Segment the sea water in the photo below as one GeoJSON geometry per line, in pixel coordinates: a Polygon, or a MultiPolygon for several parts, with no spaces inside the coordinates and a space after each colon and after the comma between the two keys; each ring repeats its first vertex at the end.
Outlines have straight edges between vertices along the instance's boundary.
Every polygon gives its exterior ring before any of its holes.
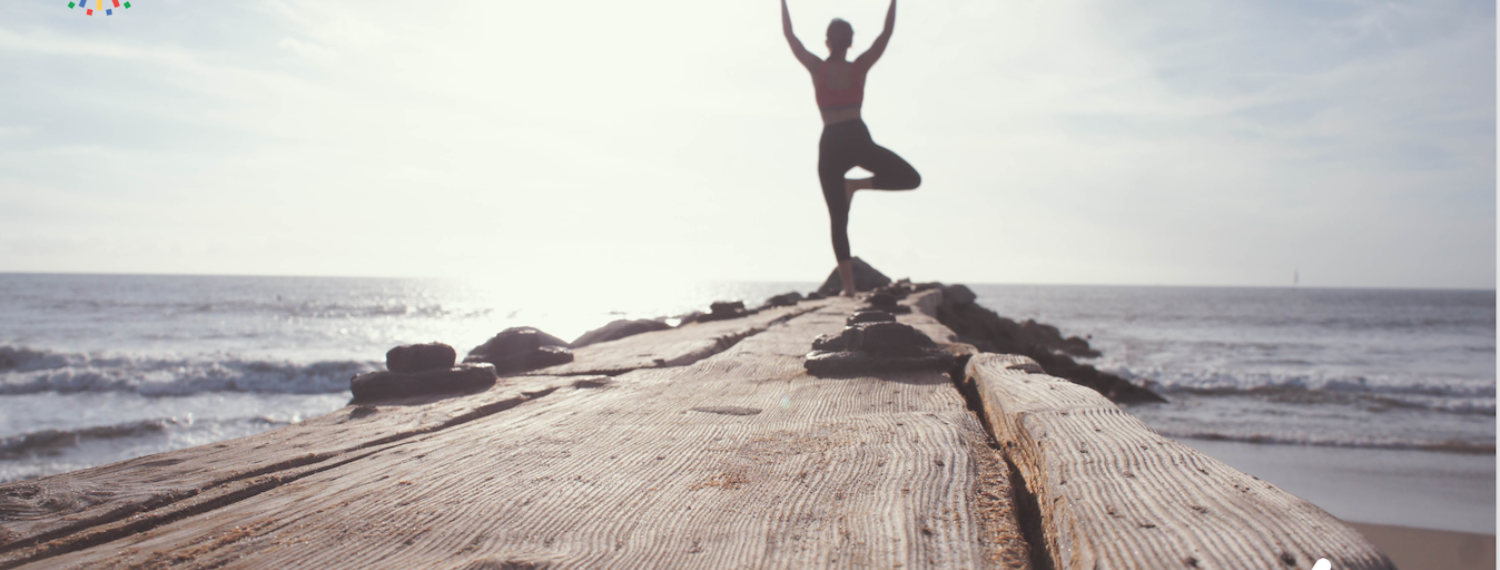
{"type": "Polygon", "coordinates": [[[396,345],[437,341],[454,345],[461,355],[507,327],[529,325],[569,340],[612,320],[679,316],[721,300],[763,301],[771,295],[814,288],[810,283],[662,283],[611,281],[591,283],[548,282],[536,279],[455,280],[347,278],[0,274],[0,482],[32,478],[250,434],[332,412],[348,403],[351,376],[384,368],[384,352],[396,345]]]}
{"type": "Polygon", "coordinates": [[[1360,522],[1494,534],[1496,517],[1495,442],[1496,349],[1495,292],[1416,290],[1039,286],[973,286],[981,303],[1015,319],[1029,318],[1059,326],[1065,334],[1087,335],[1103,355],[1088,362],[1163,394],[1170,402],[1124,407],[1157,431],[1308,500],[1339,517],[1360,522]]]}
{"type": "MultiPolygon", "coordinates": [[[[675,317],[722,299],[757,305],[776,293],[811,290],[815,283],[690,283],[650,282],[552,283],[532,279],[472,281],[414,279],[0,274],[0,481],[26,479],[254,433],[334,411],[348,402],[350,376],[382,368],[385,350],[400,344],[439,341],[454,345],[461,355],[503,328],[529,324],[568,340],[614,319],[675,317]]],[[[1058,326],[1065,335],[1085,336],[1104,355],[1084,361],[1164,394],[1170,403],[1130,406],[1126,409],[1168,437],[1290,450],[1342,449],[1365,454],[1419,452],[1438,457],[1494,459],[1496,379],[1495,292],[1308,289],[971,285],[981,304],[1015,320],[1031,319],[1058,326]]]]}
{"type": "Polygon", "coordinates": [[[1103,356],[1087,362],[1165,395],[1170,403],[1131,406],[1127,409],[1166,436],[1264,443],[1494,453],[1496,386],[1495,291],[1041,286],[973,286],[981,303],[1012,319],[1031,319],[1061,327],[1065,334],[1086,335],[1103,356]]]}

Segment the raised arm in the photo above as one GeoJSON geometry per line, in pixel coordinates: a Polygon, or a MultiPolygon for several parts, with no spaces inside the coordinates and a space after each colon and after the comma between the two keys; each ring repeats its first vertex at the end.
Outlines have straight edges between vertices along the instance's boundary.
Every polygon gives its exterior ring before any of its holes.
{"type": "Polygon", "coordinates": [[[821,63],[821,59],[806,49],[800,41],[795,36],[786,2],[786,0],[781,0],[781,8],[783,28],[784,34],[796,58],[811,72],[815,70],[817,65],[821,63]]]}
{"type": "Polygon", "coordinates": [[[896,11],[896,0],[891,0],[886,17],[883,30],[873,43],[870,48],[858,57],[854,62],[856,66],[867,70],[874,65],[882,55],[885,50],[893,31],[896,11]]]}

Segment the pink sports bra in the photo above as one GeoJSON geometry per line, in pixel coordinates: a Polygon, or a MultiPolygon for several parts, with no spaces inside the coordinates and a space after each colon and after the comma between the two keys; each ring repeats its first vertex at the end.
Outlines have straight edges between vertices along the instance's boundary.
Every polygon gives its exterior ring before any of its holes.
{"type": "Polygon", "coordinates": [[[854,80],[851,85],[844,89],[832,89],[827,84],[826,76],[827,62],[825,61],[814,77],[816,100],[820,109],[825,110],[852,107],[858,107],[862,104],[865,75],[856,68],[854,80]]]}

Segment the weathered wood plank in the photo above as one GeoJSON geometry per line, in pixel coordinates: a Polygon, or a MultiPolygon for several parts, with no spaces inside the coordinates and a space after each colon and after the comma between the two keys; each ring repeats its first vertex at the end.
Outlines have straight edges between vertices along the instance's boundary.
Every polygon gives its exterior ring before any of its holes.
{"type": "Polygon", "coordinates": [[[573,362],[540,369],[526,373],[532,375],[618,374],[635,369],[682,366],[701,360],[724,350],[745,338],[763,332],[770,326],[821,307],[827,301],[809,301],[793,306],[772,308],[741,318],[690,324],[672,329],[643,333],[611,341],[589,345],[573,350],[575,358],[573,362]]]}
{"type": "Polygon", "coordinates": [[[362,449],[357,457],[282,481],[272,481],[251,500],[230,501],[138,532],[35,560],[46,567],[411,568],[579,567],[1025,567],[1027,554],[1014,521],[1006,465],[985,446],[982,428],[945,375],[929,372],[832,379],[810,377],[801,366],[814,335],[837,332],[855,303],[836,299],[766,330],[687,367],[640,369],[579,388],[553,386],[548,394],[457,425],[362,449]]]}
{"type": "Polygon", "coordinates": [[[1017,466],[1039,508],[1048,553],[1057,568],[1098,569],[1164,567],[1201,568],[1311,568],[1319,558],[1328,558],[1336,569],[1392,568],[1390,561],[1354,530],[1314,505],[1181,444],[1162,437],[1091,389],[1039,373],[1041,368],[1025,357],[984,354],[972,357],[967,368],[968,381],[975,383],[991,428],[1011,461],[1017,466]]]}
{"type": "Polygon", "coordinates": [[[458,425],[548,394],[560,387],[608,381],[607,377],[543,377],[504,380],[489,391],[463,398],[415,398],[347,408],[290,426],[225,442],[168,452],[39,479],[0,485],[0,567],[52,551],[90,544],[143,525],[148,526],[157,520],[171,521],[214,504],[266,488],[267,482],[320,469],[371,448],[458,425]]]}

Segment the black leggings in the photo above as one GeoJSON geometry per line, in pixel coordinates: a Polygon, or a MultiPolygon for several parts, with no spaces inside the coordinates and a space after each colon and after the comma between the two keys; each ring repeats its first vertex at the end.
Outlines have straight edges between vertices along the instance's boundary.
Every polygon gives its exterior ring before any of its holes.
{"type": "Polygon", "coordinates": [[[873,185],[876,190],[909,190],[919,186],[922,178],[909,163],[893,152],[874,143],[863,120],[856,119],[825,126],[819,144],[818,170],[823,192],[830,216],[832,239],[836,259],[841,262],[851,258],[847,229],[849,216],[849,203],[845,188],[845,174],[856,165],[874,174],[873,185]]]}

